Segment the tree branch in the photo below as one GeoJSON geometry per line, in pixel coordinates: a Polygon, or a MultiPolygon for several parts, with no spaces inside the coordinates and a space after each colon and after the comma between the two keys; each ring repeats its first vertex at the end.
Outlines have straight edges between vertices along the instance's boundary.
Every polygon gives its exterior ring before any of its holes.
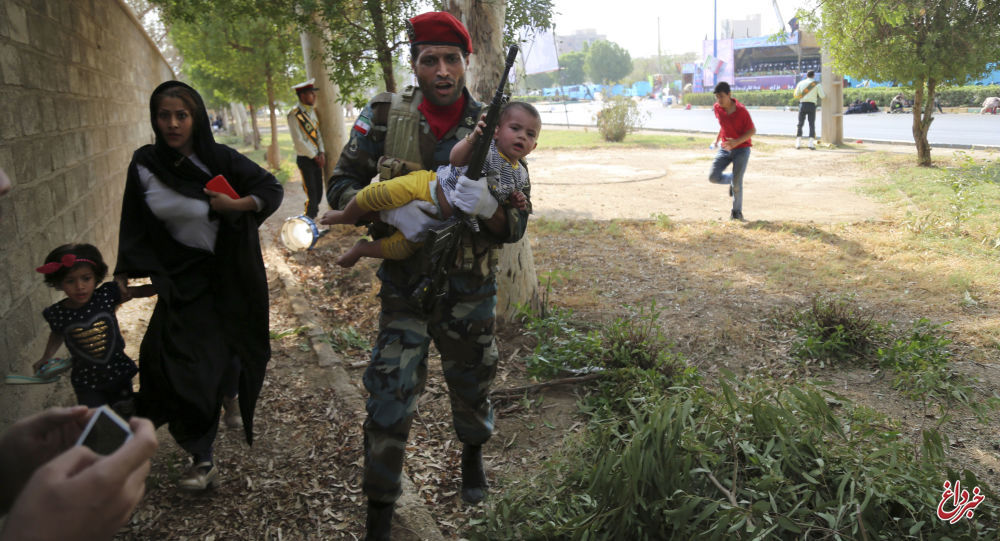
{"type": "Polygon", "coordinates": [[[498,389],[491,392],[491,396],[495,398],[510,398],[518,396],[528,392],[532,392],[559,385],[576,384],[597,380],[605,376],[603,373],[593,373],[588,375],[563,378],[551,380],[535,384],[503,389],[498,389]]]}
{"type": "MultiPolygon", "coordinates": [[[[706,474],[712,483],[724,494],[725,494],[730,502],[735,508],[742,509],[737,502],[734,494],[723,486],[715,477],[710,470],[706,474]]],[[[751,527],[755,527],[752,519],[747,510],[747,522],[751,527]]]]}

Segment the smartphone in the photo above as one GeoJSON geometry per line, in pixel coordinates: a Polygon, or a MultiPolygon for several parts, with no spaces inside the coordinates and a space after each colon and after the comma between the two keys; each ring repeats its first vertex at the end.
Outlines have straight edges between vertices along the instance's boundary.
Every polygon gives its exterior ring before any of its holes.
{"type": "Polygon", "coordinates": [[[234,199],[240,199],[240,197],[228,182],[223,175],[217,175],[210,180],[206,185],[209,190],[225,194],[234,199]]]}
{"type": "Polygon", "coordinates": [[[102,455],[108,455],[112,453],[132,437],[132,432],[127,422],[106,405],[102,405],[94,412],[84,430],[78,439],[75,445],[85,445],[95,452],[102,455]]]}

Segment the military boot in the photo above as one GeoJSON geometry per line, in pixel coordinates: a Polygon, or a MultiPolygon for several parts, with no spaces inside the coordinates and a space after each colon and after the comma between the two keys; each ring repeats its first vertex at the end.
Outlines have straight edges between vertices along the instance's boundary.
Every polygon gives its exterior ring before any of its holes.
{"type": "Polygon", "coordinates": [[[364,539],[366,541],[391,541],[391,525],[394,508],[394,504],[388,502],[388,504],[369,501],[368,506],[366,524],[366,533],[364,539]]]}
{"type": "Polygon", "coordinates": [[[462,484],[461,497],[466,503],[475,504],[480,502],[484,499],[488,484],[483,464],[481,446],[473,445],[464,445],[461,462],[462,472],[462,484]]]}

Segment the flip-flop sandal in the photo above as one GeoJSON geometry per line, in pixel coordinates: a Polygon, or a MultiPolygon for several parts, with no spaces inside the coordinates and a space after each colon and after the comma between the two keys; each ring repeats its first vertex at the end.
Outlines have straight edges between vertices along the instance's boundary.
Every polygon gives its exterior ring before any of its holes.
{"type": "Polygon", "coordinates": [[[5,383],[9,385],[30,384],[46,384],[55,382],[59,380],[59,376],[49,377],[17,375],[7,375],[5,378],[5,383]]]}
{"type": "Polygon", "coordinates": [[[72,363],[70,359],[66,358],[54,358],[44,363],[34,375],[38,377],[45,378],[57,377],[72,368],[72,363]]]}

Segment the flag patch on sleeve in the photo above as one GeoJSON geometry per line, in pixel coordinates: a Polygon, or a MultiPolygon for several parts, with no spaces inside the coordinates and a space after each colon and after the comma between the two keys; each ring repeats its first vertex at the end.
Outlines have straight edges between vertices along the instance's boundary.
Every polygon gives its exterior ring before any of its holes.
{"type": "Polygon", "coordinates": [[[367,135],[371,127],[366,118],[364,117],[359,117],[355,123],[353,129],[363,135],[367,135]]]}

